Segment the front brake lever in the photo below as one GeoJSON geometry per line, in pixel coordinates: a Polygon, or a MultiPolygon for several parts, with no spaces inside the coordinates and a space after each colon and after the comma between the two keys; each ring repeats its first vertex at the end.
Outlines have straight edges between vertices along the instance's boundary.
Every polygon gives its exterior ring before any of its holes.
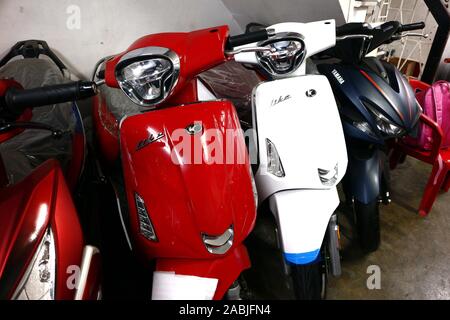
{"type": "Polygon", "coordinates": [[[429,34],[413,33],[404,33],[406,34],[402,34],[401,37],[406,37],[410,36],[417,37],[421,37],[427,39],[429,36],[429,34]]]}
{"type": "Polygon", "coordinates": [[[16,122],[8,122],[0,124],[0,134],[3,133],[16,129],[29,129],[44,130],[49,131],[52,133],[52,137],[56,139],[60,139],[64,134],[68,132],[53,128],[53,127],[42,123],[32,122],[23,122],[20,121],[16,122]]]}
{"type": "Polygon", "coordinates": [[[421,37],[427,39],[429,36],[429,34],[413,33],[406,33],[402,34],[398,34],[391,37],[390,41],[386,42],[388,44],[406,37],[412,36],[413,37],[421,37]]]}
{"type": "Polygon", "coordinates": [[[257,52],[269,52],[273,53],[277,51],[276,50],[275,48],[263,47],[256,46],[254,47],[246,47],[238,49],[230,50],[226,50],[225,53],[226,56],[233,56],[240,53],[257,52]]]}

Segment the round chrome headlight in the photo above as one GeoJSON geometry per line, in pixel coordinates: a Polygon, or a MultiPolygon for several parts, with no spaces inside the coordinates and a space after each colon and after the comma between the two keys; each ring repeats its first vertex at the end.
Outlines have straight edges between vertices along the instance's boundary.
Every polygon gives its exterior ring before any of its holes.
{"type": "Polygon", "coordinates": [[[177,82],[180,68],[180,60],[177,54],[169,49],[161,47],[146,47],[139,49],[130,51],[121,58],[115,69],[115,75],[122,91],[135,103],[142,106],[152,106],[165,100],[168,96],[177,82]]]}
{"type": "Polygon", "coordinates": [[[257,52],[257,57],[260,64],[268,73],[275,76],[278,75],[287,75],[297,70],[304,60],[306,52],[305,44],[301,35],[296,33],[278,33],[276,36],[258,44],[259,46],[268,47],[272,49],[271,51],[265,51],[257,52]]]}

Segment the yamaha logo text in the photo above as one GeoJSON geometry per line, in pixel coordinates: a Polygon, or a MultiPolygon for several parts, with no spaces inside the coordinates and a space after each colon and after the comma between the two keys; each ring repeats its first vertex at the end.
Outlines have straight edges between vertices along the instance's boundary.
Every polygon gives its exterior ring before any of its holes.
{"type": "Polygon", "coordinates": [[[335,68],[334,70],[333,68],[332,73],[336,79],[339,83],[340,84],[342,85],[345,81],[343,78],[335,68]]]}

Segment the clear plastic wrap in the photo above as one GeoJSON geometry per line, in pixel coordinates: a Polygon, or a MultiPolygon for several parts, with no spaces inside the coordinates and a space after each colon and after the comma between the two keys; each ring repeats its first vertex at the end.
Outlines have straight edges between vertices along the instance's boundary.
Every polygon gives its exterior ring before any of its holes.
{"type": "MultiPolygon", "coordinates": [[[[254,87],[261,81],[255,72],[247,69],[238,63],[231,61],[205,72],[200,75],[202,82],[214,93],[216,97],[231,100],[234,104],[241,120],[245,124],[251,124],[251,94],[254,87]]],[[[101,86],[100,91],[105,100],[109,110],[119,122],[124,116],[128,116],[151,110],[154,108],[143,107],[135,104],[119,89],[106,86],[101,86]]]]}
{"type": "Polygon", "coordinates": [[[123,93],[121,89],[112,88],[105,85],[100,87],[100,91],[104,98],[109,110],[115,117],[119,122],[124,116],[128,116],[150,110],[153,108],[142,107],[134,103],[123,93]]]}
{"type": "MultiPolygon", "coordinates": [[[[252,122],[251,107],[252,89],[262,81],[256,72],[246,68],[234,61],[229,61],[200,74],[200,79],[217,98],[229,100],[233,102],[244,129],[250,128],[252,122]]],[[[119,122],[125,116],[129,116],[154,109],[140,106],[133,103],[120,89],[103,86],[99,88],[105,100],[109,110],[119,122]]],[[[319,74],[314,63],[308,59],[306,62],[308,73],[319,74]]]]}
{"type": "Polygon", "coordinates": [[[261,80],[255,71],[247,69],[237,62],[229,61],[201,74],[200,78],[215,95],[216,97],[230,100],[234,105],[237,111],[239,118],[244,129],[247,129],[251,127],[252,119],[252,110],[251,106],[252,92],[253,88],[261,82],[261,80]]]}
{"type": "MultiPolygon", "coordinates": [[[[31,121],[48,124],[57,129],[64,131],[64,135],[59,140],[52,137],[50,131],[29,129],[9,140],[0,144],[0,154],[3,160],[8,177],[10,183],[15,183],[21,180],[25,177],[36,167],[48,159],[55,158],[59,160],[64,170],[67,169],[72,153],[72,140],[77,120],[74,113],[74,103],[71,102],[41,107],[33,109],[33,115],[31,121]]],[[[62,83],[67,81],[53,62],[43,59],[21,59],[11,61],[0,69],[0,78],[13,78],[17,81],[26,89],[62,83]]]]}

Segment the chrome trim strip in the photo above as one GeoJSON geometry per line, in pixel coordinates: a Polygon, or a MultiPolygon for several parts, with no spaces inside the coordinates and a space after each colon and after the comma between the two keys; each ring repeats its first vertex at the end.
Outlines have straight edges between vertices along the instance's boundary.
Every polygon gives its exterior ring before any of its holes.
{"type": "Polygon", "coordinates": [[[372,35],[358,34],[352,34],[348,35],[340,36],[336,37],[336,41],[346,40],[349,39],[356,39],[360,38],[370,40],[374,37],[372,35]]]}
{"type": "Polygon", "coordinates": [[[232,228],[228,229],[221,235],[217,237],[207,236],[209,235],[203,235],[203,240],[205,244],[213,246],[221,246],[225,244],[234,234],[233,230],[231,229],[232,228]]]}
{"type": "Polygon", "coordinates": [[[223,246],[217,247],[207,247],[208,252],[209,252],[212,254],[221,255],[226,253],[231,247],[233,243],[232,240],[228,240],[223,246]]]}
{"type": "Polygon", "coordinates": [[[230,249],[233,244],[234,233],[233,226],[229,227],[222,235],[216,236],[211,236],[206,234],[202,234],[202,238],[206,248],[211,254],[224,254],[230,249]]]}
{"type": "Polygon", "coordinates": [[[87,244],[84,248],[80,268],[80,276],[78,280],[77,286],[74,299],[77,300],[82,300],[84,292],[86,288],[87,280],[89,274],[92,258],[95,255],[100,253],[100,252],[96,247],[88,245],[87,244]]]}
{"type": "Polygon", "coordinates": [[[97,78],[97,72],[101,65],[115,56],[111,55],[111,56],[107,56],[99,60],[96,64],[94,68],[93,75],[92,73],[91,81],[95,82],[97,78]]]}
{"type": "Polygon", "coordinates": [[[337,181],[339,174],[339,163],[337,163],[333,169],[329,170],[318,168],[318,172],[320,180],[322,184],[329,187],[334,186],[337,181]]]}
{"type": "Polygon", "coordinates": [[[233,56],[240,53],[257,52],[275,52],[276,50],[272,48],[255,46],[256,47],[245,47],[237,49],[231,50],[227,50],[225,51],[225,55],[229,56],[233,56]]]}
{"type": "Polygon", "coordinates": [[[119,216],[121,222],[122,228],[124,232],[128,246],[129,246],[131,252],[133,250],[132,247],[131,241],[125,224],[121,207],[120,201],[116,187],[114,183],[109,179],[110,182],[112,187],[115,194],[116,200],[119,216]]]}

